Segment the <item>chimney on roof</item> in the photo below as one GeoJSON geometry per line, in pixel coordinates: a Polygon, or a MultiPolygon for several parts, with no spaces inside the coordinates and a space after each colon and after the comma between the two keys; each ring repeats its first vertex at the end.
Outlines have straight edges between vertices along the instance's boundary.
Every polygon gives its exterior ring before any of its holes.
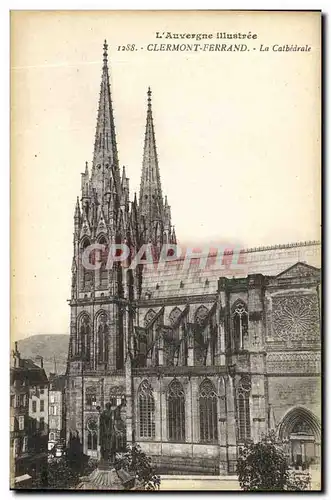
{"type": "Polygon", "coordinates": [[[42,370],[44,368],[43,363],[43,357],[39,355],[36,357],[37,365],[39,361],[39,365],[42,370]]]}
{"type": "Polygon", "coordinates": [[[19,353],[18,347],[18,343],[19,342],[15,341],[15,348],[13,352],[14,366],[15,368],[20,366],[21,364],[20,351],[19,353]]]}

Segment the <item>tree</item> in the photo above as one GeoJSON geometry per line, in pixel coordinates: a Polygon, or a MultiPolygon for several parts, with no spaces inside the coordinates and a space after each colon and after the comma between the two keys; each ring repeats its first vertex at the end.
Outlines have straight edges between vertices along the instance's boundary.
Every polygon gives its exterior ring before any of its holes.
{"type": "Polygon", "coordinates": [[[74,487],[78,484],[79,480],[79,475],[77,471],[71,467],[71,465],[66,457],[59,458],[54,458],[49,461],[48,468],[47,489],[70,489],[74,487]]]}
{"type": "Polygon", "coordinates": [[[239,481],[241,488],[246,491],[298,491],[307,489],[310,479],[308,474],[299,476],[290,470],[287,456],[284,451],[282,444],[277,440],[275,433],[270,433],[257,443],[247,443],[241,450],[237,463],[237,469],[239,481]]]}
{"type": "Polygon", "coordinates": [[[117,470],[123,469],[127,472],[135,477],[137,483],[142,489],[149,490],[158,490],[161,483],[160,476],[157,475],[155,469],[152,465],[151,460],[141,449],[139,445],[133,444],[132,446],[128,446],[125,452],[116,455],[115,468],[117,470]]]}

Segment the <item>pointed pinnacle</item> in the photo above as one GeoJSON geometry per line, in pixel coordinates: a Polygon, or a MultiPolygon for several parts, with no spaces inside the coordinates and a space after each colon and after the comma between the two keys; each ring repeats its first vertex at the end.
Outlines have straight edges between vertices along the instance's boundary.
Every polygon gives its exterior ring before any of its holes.
{"type": "Polygon", "coordinates": [[[150,111],[151,107],[151,98],[152,92],[150,87],[148,87],[148,93],[147,91],[148,99],[148,108],[150,111]]]}
{"type": "Polygon", "coordinates": [[[77,196],[76,204],[75,209],[75,215],[74,213],[75,218],[79,218],[80,214],[80,208],[79,201],[79,197],[77,196]]]}
{"type": "Polygon", "coordinates": [[[108,45],[106,40],[104,40],[103,51],[103,58],[104,66],[107,66],[108,58],[108,45]]]}
{"type": "Polygon", "coordinates": [[[86,160],[85,165],[85,175],[88,176],[89,175],[88,168],[88,163],[86,160]]]}

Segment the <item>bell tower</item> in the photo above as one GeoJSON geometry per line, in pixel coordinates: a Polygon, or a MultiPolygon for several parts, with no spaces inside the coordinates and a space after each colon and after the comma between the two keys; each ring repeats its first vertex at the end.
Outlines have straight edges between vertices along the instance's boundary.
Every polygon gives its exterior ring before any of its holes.
{"type": "Polygon", "coordinates": [[[130,202],[129,181],[125,167],[120,168],[119,164],[108,63],[108,46],[105,40],[103,48],[103,58],[93,157],[91,165],[86,162],[81,177],[81,192],[76,201],[73,220],[73,251],[70,308],[70,336],[67,365],[67,383],[66,396],[67,414],[66,421],[67,439],[78,437],[86,454],[100,458],[99,416],[109,402],[124,401],[127,438],[129,442],[132,438],[134,429],[131,370],[132,341],[143,276],[142,265],[132,270],[113,260],[115,245],[124,244],[131,250],[127,263],[143,244],[152,243],[156,256],[164,243],[176,243],[174,228],[171,224],[170,206],[162,193],[152,112],[151,92],[148,88],[147,113],[140,192],[138,201],[136,194],[130,202]]]}
{"type": "Polygon", "coordinates": [[[72,278],[70,306],[71,315],[70,324],[70,337],[67,367],[68,386],[67,391],[67,433],[78,433],[85,449],[84,437],[86,429],[85,414],[88,409],[86,389],[95,390],[94,406],[103,408],[109,397],[109,392],[113,384],[117,387],[125,384],[124,379],[126,311],[123,306],[128,290],[126,274],[119,262],[108,266],[109,250],[113,244],[135,242],[136,238],[132,230],[136,203],[129,203],[129,183],[124,166],[121,175],[119,166],[108,65],[108,48],[106,40],[103,49],[103,60],[92,165],[90,169],[87,161],[81,177],[81,196],[77,198],[74,215],[72,278]]]}

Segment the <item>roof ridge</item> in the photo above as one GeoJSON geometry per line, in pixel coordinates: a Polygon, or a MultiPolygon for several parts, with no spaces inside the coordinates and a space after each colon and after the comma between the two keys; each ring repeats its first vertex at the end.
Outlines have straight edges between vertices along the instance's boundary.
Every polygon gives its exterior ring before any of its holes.
{"type": "MultiPolygon", "coordinates": [[[[252,253],[262,251],[291,248],[302,247],[317,245],[321,245],[321,241],[317,240],[306,240],[308,241],[294,242],[296,243],[279,244],[266,246],[246,248],[241,249],[237,246],[232,249],[229,246],[228,250],[224,245],[224,255],[231,255],[235,252],[236,254],[239,250],[239,254],[248,253],[252,253]]],[[[218,254],[216,252],[206,254],[202,254],[202,257],[214,257],[218,254]]],[[[185,256],[181,256],[176,259],[167,262],[174,263],[185,259],[185,256]]],[[[195,257],[193,253],[190,260],[200,259],[201,255],[199,254],[195,257]]],[[[210,248],[213,248],[212,244],[210,248]]],[[[180,243],[178,246],[180,247],[180,243]]],[[[216,250],[216,244],[215,247],[216,250]]]]}
{"type": "Polygon", "coordinates": [[[241,252],[244,253],[254,252],[261,251],[276,249],[292,248],[295,247],[306,246],[319,245],[322,243],[318,240],[306,240],[308,241],[293,242],[295,243],[280,244],[265,246],[248,248],[246,249],[242,249],[241,252]]]}

